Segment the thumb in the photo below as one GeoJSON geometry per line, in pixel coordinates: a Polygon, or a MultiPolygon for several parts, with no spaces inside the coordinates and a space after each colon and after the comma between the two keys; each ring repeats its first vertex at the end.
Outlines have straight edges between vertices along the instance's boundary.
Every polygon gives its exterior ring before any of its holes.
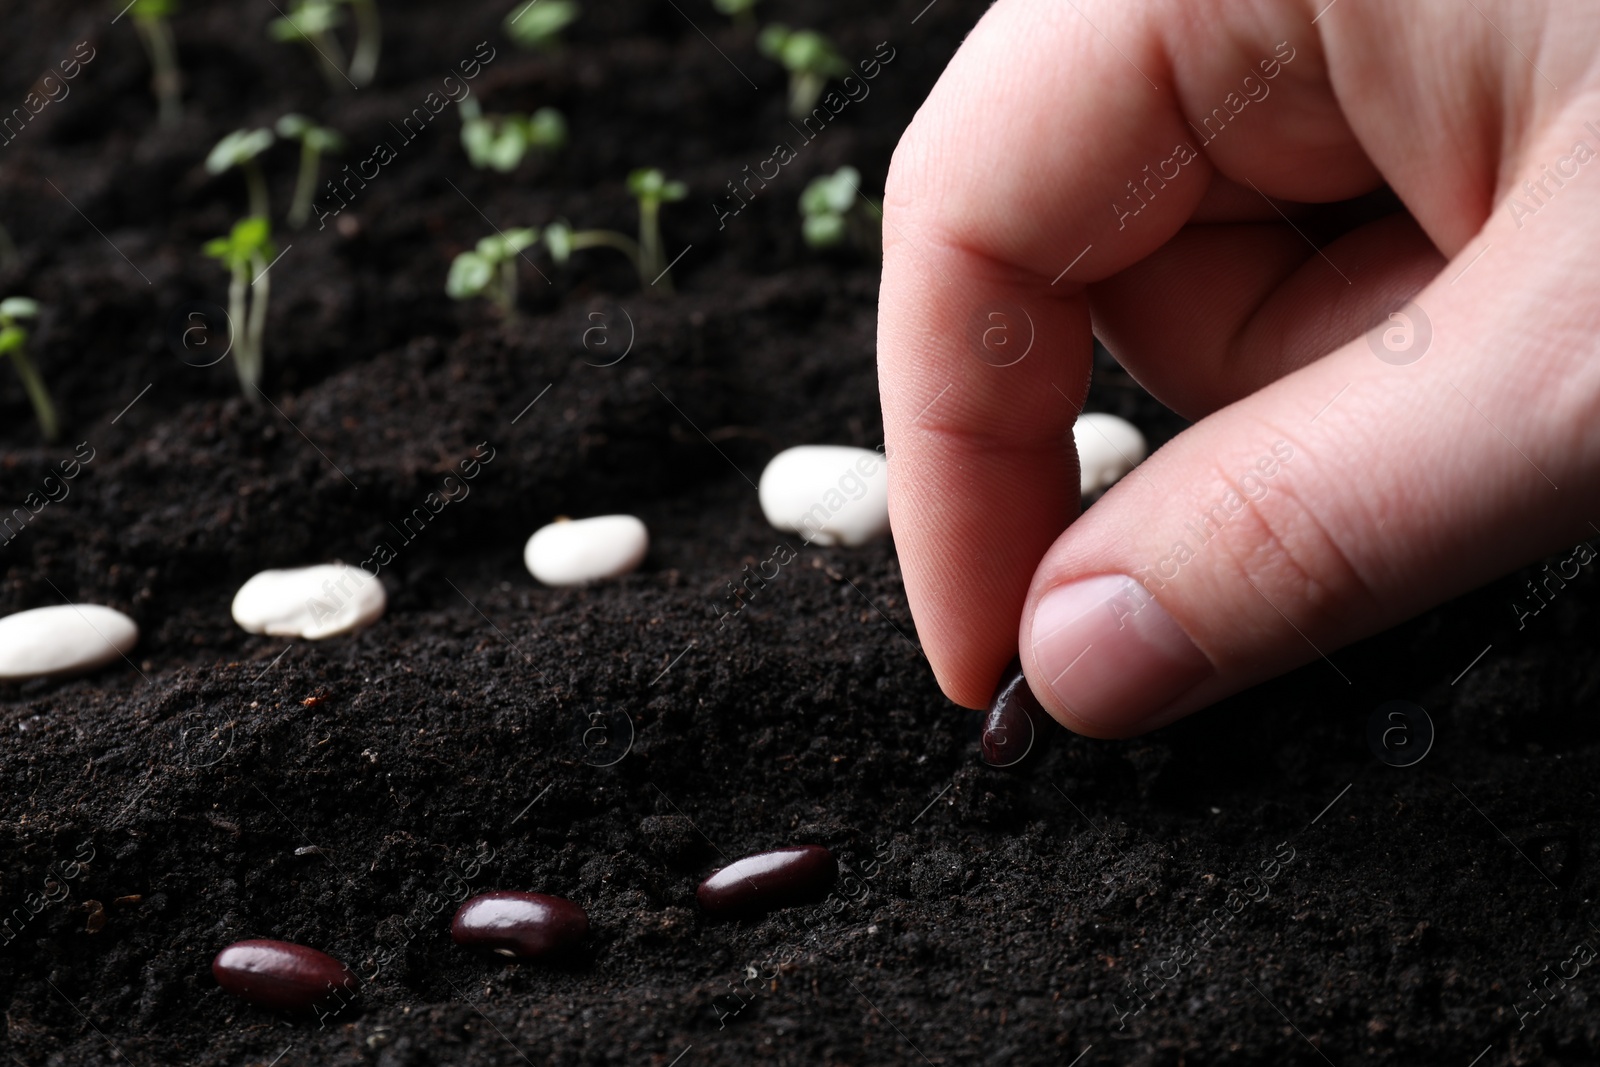
{"type": "Polygon", "coordinates": [[[1090,736],[1123,737],[1158,728],[1238,690],[1321,656],[1333,686],[1356,685],[1333,652],[1515,567],[1585,538],[1600,546],[1600,483],[1600,391],[1593,331],[1582,326],[1600,271],[1585,259],[1576,236],[1560,238],[1561,248],[1497,235],[1496,246],[1474,273],[1457,274],[1486,244],[1476,240],[1415,300],[1370,333],[1194,425],[1125,478],[1056,540],[1036,571],[1022,615],[1018,644],[1030,687],[1059,722],[1090,736]]]}

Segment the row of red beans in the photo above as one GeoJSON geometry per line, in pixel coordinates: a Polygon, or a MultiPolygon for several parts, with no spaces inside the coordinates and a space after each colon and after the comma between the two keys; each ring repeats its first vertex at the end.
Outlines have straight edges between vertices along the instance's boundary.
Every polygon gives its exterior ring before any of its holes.
{"type": "MultiPolygon", "coordinates": [[[[466,899],[452,919],[451,934],[455,944],[492,951],[512,958],[530,960],[554,957],[571,951],[588,935],[588,916],[580,905],[559,896],[530,892],[496,891],[466,899]]],[[[316,949],[284,941],[259,939],[236,942],[222,950],[213,961],[212,972],[224,990],[260,1006],[295,1011],[310,1010],[333,990],[354,990],[356,981],[345,964],[316,949]]],[[[746,857],[714,873],[698,887],[697,898],[702,910],[715,917],[737,917],[810,902],[823,898],[837,877],[837,861],[825,847],[809,845],[779,849],[746,857]]]]}

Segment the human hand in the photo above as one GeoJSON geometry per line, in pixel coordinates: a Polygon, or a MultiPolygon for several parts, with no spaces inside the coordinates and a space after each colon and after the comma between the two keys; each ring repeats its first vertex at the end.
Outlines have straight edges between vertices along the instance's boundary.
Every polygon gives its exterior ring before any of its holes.
{"type": "Polygon", "coordinates": [[[999,0],[974,29],[903,137],[887,180],[879,349],[893,528],[922,645],[947,696],[982,707],[1018,647],[1031,688],[1058,721],[1086,735],[1112,737],[1142,733],[1388,626],[1526,562],[1600,532],[1600,359],[1600,162],[1600,77],[1593,60],[1600,10],[1573,0],[1258,0],[999,0]],[[1092,325],[1133,376],[1194,423],[1080,517],[1071,427],[1088,391],[1092,325]],[[1332,206],[1388,184],[1406,208],[1312,245],[1332,206]],[[997,321],[1025,338],[1031,320],[1033,347],[1020,361],[983,344],[997,321]]]}

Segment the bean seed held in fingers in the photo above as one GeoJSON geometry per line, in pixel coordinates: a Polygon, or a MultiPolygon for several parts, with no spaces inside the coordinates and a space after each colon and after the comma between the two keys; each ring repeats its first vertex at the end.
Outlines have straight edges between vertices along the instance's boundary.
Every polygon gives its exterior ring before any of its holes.
{"type": "Polygon", "coordinates": [[[826,894],[838,875],[837,861],[828,849],[816,844],[783,848],[745,857],[714,873],[700,885],[697,895],[701,908],[709,914],[721,916],[744,915],[821,900],[826,894]]]}
{"type": "Polygon", "coordinates": [[[1142,433],[1130,423],[1113,415],[1102,413],[1085,413],[1080,415],[1073,428],[1073,435],[1080,461],[1080,492],[1083,497],[1098,496],[1130,471],[1148,455],[1148,446],[1142,433]]]}
{"type": "Polygon", "coordinates": [[[1040,748],[1049,734],[1050,718],[1032,693],[1019,661],[1014,659],[1003,675],[985,717],[979,744],[981,756],[985,763],[997,767],[1014,767],[1040,748]]]}
{"type": "Polygon", "coordinates": [[[285,941],[257,939],[237,942],[224,948],[214,959],[211,969],[219,985],[229,993],[260,1006],[292,1011],[309,1011],[319,1002],[333,997],[335,991],[354,992],[357,981],[344,964],[321,951],[285,941]]]}
{"type": "Polygon", "coordinates": [[[583,907],[562,897],[532,892],[496,891],[475,896],[463,902],[452,920],[451,935],[456,944],[487,949],[509,957],[521,959],[536,959],[558,955],[571,950],[584,939],[589,929],[588,919],[583,907]]]}

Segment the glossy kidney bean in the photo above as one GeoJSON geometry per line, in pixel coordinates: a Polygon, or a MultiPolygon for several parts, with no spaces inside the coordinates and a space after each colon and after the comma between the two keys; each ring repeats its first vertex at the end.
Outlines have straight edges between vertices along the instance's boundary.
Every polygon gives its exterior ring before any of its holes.
{"type": "Polygon", "coordinates": [[[982,759],[992,767],[1015,767],[1041,748],[1049,735],[1050,718],[1031,691],[1018,660],[1014,660],[1003,675],[984,719],[979,745],[982,759]]]}
{"type": "Polygon", "coordinates": [[[712,915],[747,914],[816,901],[824,897],[837,877],[838,865],[831,852],[822,846],[807,845],[778,849],[745,857],[714,873],[700,885],[696,895],[703,910],[712,915]]]}
{"type": "Polygon", "coordinates": [[[532,959],[558,954],[572,949],[587,935],[589,928],[587,914],[581,906],[562,897],[532,892],[498,891],[479,895],[464,901],[452,920],[451,935],[456,944],[488,949],[509,957],[532,959]]]}
{"type": "Polygon", "coordinates": [[[212,970],[219,985],[230,993],[258,1005],[287,1010],[310,1010],[318,1001],[331,997],[339,990],[354,992],[358,983],[343,963],[318,950],[285,941],[258,939],[237,942],[226,947],[213,959],[212,970]]]}

